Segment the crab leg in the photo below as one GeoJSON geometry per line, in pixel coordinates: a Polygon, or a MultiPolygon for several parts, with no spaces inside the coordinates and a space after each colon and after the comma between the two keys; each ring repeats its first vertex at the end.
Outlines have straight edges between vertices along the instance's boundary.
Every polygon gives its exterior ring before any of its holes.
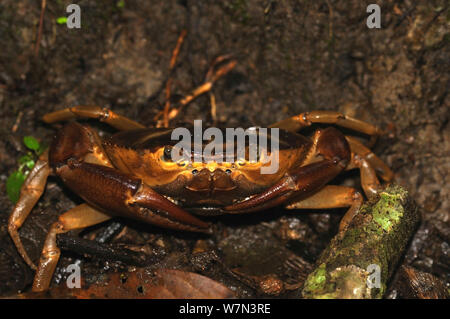
{"type": "Polygon", "coordinates": [[[298,201],[296,201],[285,207],[288,209],[325,209],[334,208],[349,207],[346,213],[341,220],[339,229],[341,231],[347,228],[350,222],[358,211],[363,201],[363,197],[358,191],[353,188],[344,186],[328,185],[316,193],[308,197],[298,201]]]}
{"type": "Polygon", "coordinates": [[[71,209],[59,217],[57,222],[52,225],[48,233],[45,241],[37,270],[34,279],[32,290],[35,291],[46,291],[50,285],[52,277],[60,256],[60,250],[57,246],[56,241],[56,235],[76,229],[80,229],[95,225],[105,221],[111,218],[110,216],[86,204],[82,204],[71,209]]]}
{"type": "Polygon", "coordinates": [[[270,127],[279,127],[289,131],[295,132],[314,123],[333,124],[367,134],[371,136],[371,139],[369,143],[370,146],[375,143],[377,136],[381,134],[380,129],[375,126],[363,121],[350,117],[338,112],[321,110],[323,111],[316,111],[306,112],[278,122],[271,125],[270,127]]]}
{"type": "Polygon", "coordinates": [[[8,231],[12,239],[20,254],[25,261],[32,269],[36,269],[36,265],[32,262],[24,248],[19,235],[18,230],[23,224],[26,219],[45,189],[46,182],[47,178],[50,173],[50,169],[48,163],[48,150],[42,154],[29,174],[22,187],[20,197],[13,210],[9,218],[8,225],[8,231]]]}
{"type": "Polygon", "coordinates": [[[96,106],[73,106],[75,107],[68,108],[50,113],[43,116],[43,121],[47,123],[53,123],[62,121],[66,121],[71,119],[82,118],[88,118],[97,119],[110,125],[115,128],[119,130],[127,130],[145,128],[145,126],[126,117],[122,116],[107,109],[96,106]]]}
{"type": "MultiPolygon", "coordinates": [[[[365,146],[355,138],[349,136],[345,136],[350,146],[351,150],[353,154],[352,158],[352,162],[349,166],[349,170],[354,162],[354,157],[359,157],[365,160],[380,176],[384,181],[388,182],[392,180],[394,176],[394,174],[390,168],[379,158],[368,148],[365,146]]],[[[360,167],[359,164],[355,166],[360,167]]]]}

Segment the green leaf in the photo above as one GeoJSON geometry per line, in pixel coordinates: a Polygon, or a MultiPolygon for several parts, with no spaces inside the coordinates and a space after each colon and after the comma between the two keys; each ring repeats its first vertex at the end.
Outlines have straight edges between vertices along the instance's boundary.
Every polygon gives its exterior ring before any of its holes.
{"type": "Polygon", "coordinates": [[[35,151],[39,150],[40,146],[40,144],[34,137],[30,136],[25,136],[23,139],[23,141],[26,147],[30,149],[35,151]]]}
{"type": "Polygon", "coordinates": [[[16,203],[20,197],[20,193],[21,187],[25,180],[26,176],[22,173],[18,171],[14,171],[8,178],[6,184],[6,188],[8,196],[12,202],[16,203]]]}
{"type": "Polygon", "coordinates": [[[118,0],[116,4],[118,8],[124,8],[125,4],[125,1],[123,0],[118,0]]]}
{"type": "Polygon", "coordinates": [[[20,157],[18,161],[21,166],[25,166],[29,169],[31,170],[34,166],[35,165],[35,161],[31,155],[29,154],[20,157]]]}
{"type": "Polygon", "coordinates": [[[66,24],[67,22],[67,17],[63,16],[62,17],[58,17],[56,20],[57,24],[66,24]]]}

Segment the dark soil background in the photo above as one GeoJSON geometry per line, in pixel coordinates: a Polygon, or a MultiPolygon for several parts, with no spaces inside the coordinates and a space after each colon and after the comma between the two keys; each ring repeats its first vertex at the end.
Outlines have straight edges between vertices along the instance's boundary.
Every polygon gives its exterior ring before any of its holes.
{"type": "MultiPolygon", "coordinates": [[[[41,7],[41,0],[3,0],[0,5],[0,295],[4,296],[29,290],[34,275],[17,253],[7,233],[7,219],[13,205],[6,195],[5,182],[10,173],[17,168],[17,159],[27,152],[21,142],[23,136],[30,135],[48,143],[56,130],[39,120],[45,113],[74,105],[98,105],[107,107],[149,126],[154,125],[153,118],[163,107],[165,94],[160,94],[169,75],[169,61],[179,35],[184,28],[188,32],[173,75],[173,94],[175,98],[187,94],[203,81],[210,64],[218,56],[231,53],[238,62],[236,67],[216,83],[212,91],[217,103],[217,123],[212,122],[209,96],[205,95],[194,101],[170,125],[177,126],[200,119],[211,125],[233,127],[264,126],[292,115],[315,109],[337,110],[380,126],[388,133],[380,138],[374,150],[396,173],[396,182],[406,187],[417,202],[423,219],[401,264],[432,276],[433,280],[449,288],[450,188],[450,103],[448,94],[450,83],[449,11],[447,1],[351,1],[237,0],[215,1],[171,0],[75,1],[81,8],[81,29],[70,29],[55,22],[58,17],[67,16],[66,7],[71,1],[47,1],[39,50],[36,55],[36,45],[41,7]],[[379,3],[382,14],[382,29],[367,29],[368,3],[379,3]]],[[[207,236],[166,230],[125,220],[110,222],[83,233],[84,238],[92,239],[106,230],[118,228],[110,240],[113,245],[134,249],[148,257],[147,269],[168,268],[197,272],[225,284],[239,297],[298,296],[298,290],[287,288],[301,285],[322,250],[336,233],[339,220],[345,210],[292,212],[278,208],[270,211],[242,216],[222,216],[208,219],[214,223],[215,235],[207,236]],[[279,283],[283,289],[263,289],[262,282],[279,283]]],[[[38,259],[46,231],[59,214],[82,202],[55,178],[50,178],[45,193],[20,231],[25,247],[34,260],[38,259]]],[[[101,281],[102,274],[133,271],[135,267],[123,261],[109,261],[64,249],[53,284],[57,285],[64,277],[63,268],[80,258],[83,277],[101,281]]],[[[399,270],[390,284],[388,298],[418,297],[410,294],[399,264],[399,270]]],[[[359,187],[358,172],[349,172],[335,182],[359,187]]],[[[115,132],[111,128],[89,120],[90,124],[106,134],[115,132]]]]}

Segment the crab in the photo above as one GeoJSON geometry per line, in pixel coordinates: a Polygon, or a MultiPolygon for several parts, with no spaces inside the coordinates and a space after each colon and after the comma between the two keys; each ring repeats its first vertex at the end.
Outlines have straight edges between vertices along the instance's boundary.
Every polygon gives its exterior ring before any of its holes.
{"type": "Polygon", "coordinates": [[[8,231],[18,251],[28,265],[36,270],[32,291],[44,291],[48,289],[60,255],[55,236],[76,229],[81,229],[101,223],[116,216],[123,216],[159,226],[178,230],[211,233],[211,225],[198,216],[204,215],[233,214],[261,211],[281,204],[288,209],[322,209],[344,207],[348,208],[340,223],[340,231],[344,231],[363,203],[363,195],[355,188],[328,184],[341,172],[352,169],[360,169],[362,189],[368,199],[377,194],[381,187],[378,177],[389,183],[393,177],[393,171],[357,138],[344,135],[337,127],[342,127],[369,135],[372,146],[381,131],[375,126],[337,112],[327,111],[313,111],[297,115],[273,124],[270,128],[279,128],[278,170],[270,174],[261,174],[260,169],[264,164],[261,159],[251,162],[243,158],[228,162],[207,162],[203,159],[196,162],[174,162],[169,155],[173,145],[170,128],[149,128],[107,109],[95,106],[77,106],[46,114],[43,118],[45,123],[67,122],[56,135],[49,149],[42,154],[23,185],[20,196],[9,218],[8,231]],[[60,177],[66,186],[81,197],[86,202],[62,214],[50,228],[46,237],[37,267],[27,254],[21,242],[18,231],[45,189],[47,177],[52,174],[60,177]],[[106,123],[120,131],[110,137],[101,138],[93,128],[74,120],[87,118],[96,119],[106,123]],[[308,138],[297,132],[315,123],[331,124],[317,130],[308,138]]]}

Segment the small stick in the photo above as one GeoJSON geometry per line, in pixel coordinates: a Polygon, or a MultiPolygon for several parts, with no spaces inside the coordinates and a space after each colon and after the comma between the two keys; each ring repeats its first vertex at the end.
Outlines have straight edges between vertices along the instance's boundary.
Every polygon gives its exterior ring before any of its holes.
{"type": "Polygon", "coordinates": [[[35,45],[35,56],[38,56],[42,33],[43,28],[43,24],[44,16],[46,5],[46,0],[42,0],[41,3],[41,9],[39,25],[37,39],[37,41],[35,45]]]}
{"type": "MultiPolygon", "coordinates": [[[[231,61],[214,72],[214,66],[221,62],[229,57],[228,55],[224,55],[219,57],[215,59],[207,73],[205,78],[205,82],[196,88],[189,94],[187,95],[179,102],[180,106],[178,109],[173,109],[169,112],[168,117],[169,120],[173,119],[180,113],[181,109],[206,92],[210,91],[215,81],[229,72],[236,66],[237,62],[235,59],[231,61]]],[[[164,113],[164,111],[160,111],[154,118],[156,122],[164,113]]]]}
{"type": "Polygon", "coordinates": [[[14,134],[17,130],[23,115],[23,111],[20,111],[12,128],[12,131],[14,134]]]}
{"type": "Polygon", "coordinates": [[[333,37],[333,12],[332,7],[329,0],[326,0],[327,5],[329,9],[329,39],[331,40],[333,37]]]}
{"type": "Polygon", "coordinates": [[[215,124],[217,120],[217,109],[215,96],[213,92],[210,92],[209,95],[210,95],[211,113],[212,119],[215,124]]]}
{"type": "Polygon", "coordinates": [[[169,120],[174,118],[181,112],[182,108],[190,103],[201,95],[211,90],[212,87],[215,81],[229,72],[235,67],[237,63],[236,60],[232,60],[225,65],[218,69],[216,72],[212,73],[210,68],[207,74],[206,81],[201,85],[195,89],[194,89],[192,93],[186,96],[179,102],[181,106],[177,109],[173,110],[169,113],[169,120]]]}
{"type": "MultiPolygon", "coordinates": [[[[163,125],[167,128],[169,125],[169,119],[170,99],[171,91],[172,79],[171,77],[167,80],[166,84],[165,95],[164,119],[163,125]]],[[[187,30],[183,30],[178,38],[176,46],[173,51],[172,56],[170,61],[169,72],[171,74],[176,63],[176,61],[180,51],[182,43],[184,42],[184,38],[185,38],[187,34],[187,30]]]]}

